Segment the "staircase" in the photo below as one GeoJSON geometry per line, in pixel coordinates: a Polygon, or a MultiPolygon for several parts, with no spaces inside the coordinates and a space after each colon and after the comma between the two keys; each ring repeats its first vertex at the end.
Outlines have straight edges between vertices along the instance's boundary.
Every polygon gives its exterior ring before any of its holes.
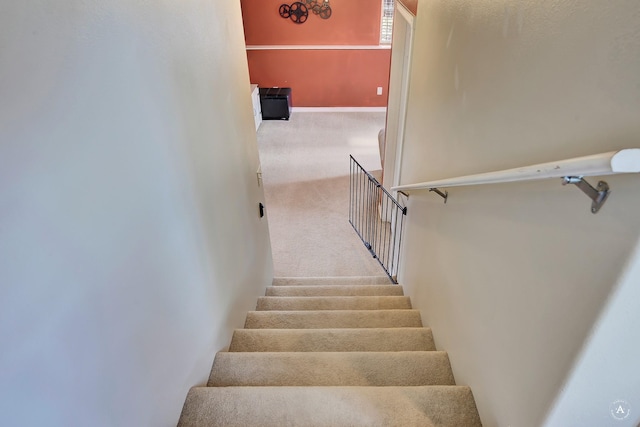
{"type": "Polygon", "coordinates": [[[402,286],[390,285],[387,277],[376,278],[313,278],[275,279],[273,284],[258,301],[256,310],[248,313],[244,329],[235,330],[229,350],[216,355],[207,387],[193,387],[188,394],[179,423],[179,427],[210,426],[481,426],[470,387],[456,386],[446,352],[436,351],[430,329],[423,327],[419,311],[411,309],[410,298],[403,296],[402,286]]]}

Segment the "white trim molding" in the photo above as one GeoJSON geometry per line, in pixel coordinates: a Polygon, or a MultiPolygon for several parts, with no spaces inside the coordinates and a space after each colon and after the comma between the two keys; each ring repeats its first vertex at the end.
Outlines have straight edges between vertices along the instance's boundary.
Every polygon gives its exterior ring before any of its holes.
{"type": "Polygon", "coordinates": [[[392,45],[246,45],[246,51],[267,50],[390,50],[392,45]]]}
{"type": "Polygon", "coordinates": [[[402,14],[405,20],[409,22],[410,22],[412,26],[415,18],[415,17],[412,12],[411,12],[407,9],[405,5],[400,2],[396,2],[396,11],[402,14]]]}
{"type": "Polygon", "coordinates": [[[293,107],[291,112],[300,113],[330,112],[386,112],[386,107],[293,107]]]}

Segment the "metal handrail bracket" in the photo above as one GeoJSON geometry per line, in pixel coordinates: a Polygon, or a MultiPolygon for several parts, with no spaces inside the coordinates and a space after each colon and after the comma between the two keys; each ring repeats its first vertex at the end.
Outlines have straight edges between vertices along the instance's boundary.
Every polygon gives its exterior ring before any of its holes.
{"type": "Polygon", "coordinates": [[[607,199],[610,193],[609,186],[605,181],[599,181],[597,185],[597,189],[593,187],[581,177],[564,177],[562,184],[564,185],[571,184],[575,185],[589,197],[592,201],[591,211],[594,215],[599,211],[607,199]]]}

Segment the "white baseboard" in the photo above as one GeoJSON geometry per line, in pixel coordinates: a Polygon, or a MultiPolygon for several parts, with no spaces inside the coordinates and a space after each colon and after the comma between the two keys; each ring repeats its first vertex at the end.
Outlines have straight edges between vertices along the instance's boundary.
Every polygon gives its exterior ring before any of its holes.
{"type": "Polygon", "coordinates": [[[391,50],[391,44],[386,44],[384,45],[247,45],[245,50],[322,50],[391,50]]]}
{"type": "Polygon", "coordinates": [[[316,112],[386,112],[387,108],[385,107],[293,107],[291,111],[295,113],[316,112]]]}

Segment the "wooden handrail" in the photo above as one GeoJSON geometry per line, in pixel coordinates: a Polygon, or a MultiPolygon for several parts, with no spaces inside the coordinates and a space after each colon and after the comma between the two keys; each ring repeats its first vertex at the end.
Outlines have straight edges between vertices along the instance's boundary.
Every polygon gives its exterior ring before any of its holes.
{"type": "Polygon", "coordinates": [[[493,172],[457,177],[392,187],[393,191],[413,192],[419,190],[429,190],[435,188],[443,188],[463,186],[502,183],[553,178],[598,176],[625,173],[640,173],[640,148],[633,148],[576,158],[493,172]]]}
{"type": "Polygon", "coordinates": [[[448,199],[448,192],[439,189],[453,187],[502,183],[557,178],[563,178],[563,185],[574,184],[592,200],[591,210],[594,214],[598,212],[609,196],[609,186],[605,181],[599,181],[595,188],[582,178],[589,176],[600,176],[627,173],[640,173],[640,148],[631,148],[588,156],[486,173],[451,178],[392,187],[391,191],[410,193],[415,191],[426,190],[433,191],[442,197],[446,203],[448,199]]]}

